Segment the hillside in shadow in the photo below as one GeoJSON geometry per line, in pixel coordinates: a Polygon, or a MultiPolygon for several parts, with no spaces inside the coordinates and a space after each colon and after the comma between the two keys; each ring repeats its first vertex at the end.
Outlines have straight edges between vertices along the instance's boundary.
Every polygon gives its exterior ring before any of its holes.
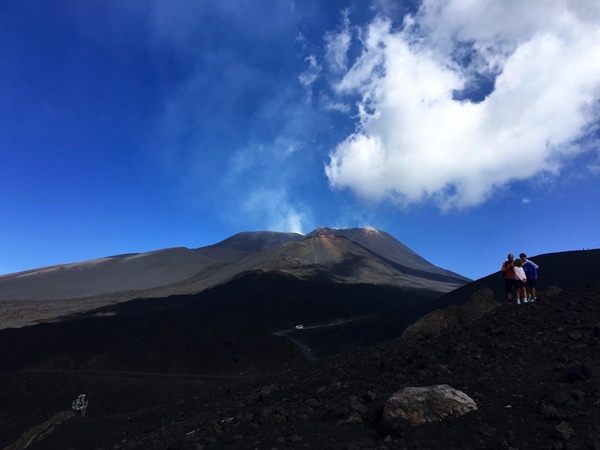
{"type": "Polygon", "coordinates": [[[286,368],[248,378],[204,378],[181,375],[28,370],[0,373],[0,425],[3,431],[1,445],[8,449],[27,448],[35,450],[64,448],[171,449],[222,449],[245,450],[249,448],[390,449],[517,449],[596,449],[600,440],[600,287],[560,291],[556,296],[541,295],[539,302],[517,306],[505,304],[469,324],[443,330],[438,334],[419,341],[393,340],[313,361],[298,359],[286,368]],[[404,387],[442,384],[461,390],[476,402],[478,409],[462,416],[400,430],[390,428],[381,415],[388,398],[404,387]],[[85,417],[70,410],[71,402],[81,393],[87,394],[89,404],[85,417]]]}
{"type": "Polygon", "coordinates": [[[268,271],[247,272],[227,283],[194,295],[173,296],[165,299],[141,299],[104,307],[49,323],[28,327],[0,331],[0,346],[4,370],[32,368],[82,370],[106,370],[229,375],[243,373],[261,373],[299,358],[298,345],[273,333],[288,329],[318,357],[398,337],[406,326],[416,320],[424,303],[431,303],[438,295],[434,292],[409,292],[398,288],[363,284],[352,285],[302,280],[290,275],[268,271]],[[296,324],[302,324],[308,328],[300,332],[294,331],[296,324]]]}

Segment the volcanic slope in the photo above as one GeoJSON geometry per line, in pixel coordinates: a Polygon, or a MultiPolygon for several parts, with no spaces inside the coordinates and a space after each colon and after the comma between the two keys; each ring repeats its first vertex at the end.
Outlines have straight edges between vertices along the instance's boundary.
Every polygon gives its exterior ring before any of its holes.
{"type": "Polygon", "coordinates": [[[224,280],[247,268],[234,263],[245,257],[291,241],[301,239],[302,235],[294,233],[262,232],[243,232],[216,244],[196,249],[190,249],[182,247],[149,252],[112,256],[83,262],[46,267],[0,276],[0,300],[57,300],[107,296],[111,295],[116,299],[131,299],[141,295],[150,296],[162,296],[178,293],[182,290],[191,289],[189,279],[193,277],[196,282],[192,289],[201,289],[224,280]]]}
{"type": "Polygon", "coordinates": [[[82,298],[135,290],[155,288],[175,283],[193,276],[206,269],[215,262],[212,258],[185,248],[174,248],[145,253],[112,256],[83,262],[46,267],[0,276],[0,300],[49,300],[82,298]]]}
{"type": "MultiPolygon", "coordinates": [[[[304,280],[317,280],[338,283],[364,283],[396,287],[415,292],[424,292],[428,298],[433,293],[439,296],[465,284],[467,279],[448,272],[436,273],[435,266],[426,270],[405,266],[384,257],[370,249],[342,236],[314,234],[306,237],[288,233],[258,232],[239,234],[214,245],[195,250],[182,249],[162,252],[171,255],[181,252],[184,261],[196,261],[185,270],[199,270],[196,274],[183,280],[166,285],[143,289],[114,292],[85,299],[64,299],[69,296],[84,295],[86,283],[92,293],[99,284],[107,290],[112,290],[111,273],[106,267],[107,261],[83,263],[0,277],[2,292],[9,299],[1,303],[6,314],[0,319],[0,328],[20,326],[42,321],[52,320],[58,317],[136,298],[163,298],[179,294],[194,294],[227,281],[245,271],[260,270],[272,270],[293,275],[304,280]],[[39,299],[25,303],[18,299],[39,299]],[[99,280],[93,279],[96,272],[99,280]],[[53,296],[59,299],[50,301],[53,296]]],[[[146,269],[152,274],[158,274],[163,266],[170,273],[184,266],[177,260],[171,264],[171,259],[161,262],[155,255],[144,254],[135,256],[121,257],[110,263],[113,270],[120,270],[118,280],[132,277],[146,269]]],[[[395,239],[381,235],[384,242],[379,247],[392,245],[395,239]]],[[[361,236],[361,231],[353,231],[354,235],[361,236]]]]}
{"type": "Polygon", "coordinates": [[[360,283],[351,284],[333,283],[326,279],[300,279],[290,274],[269,270],[246,271],[227,282],[197,294],[174,296],[163,299],[140,299],[102,307],[83,313],[74,314],[55,322],[20,328],[0,330],[0,346],[4,369],[40,369],[99,370],[235,375],[241,373],[261,373],[292,362],[301,357],[301,348],[308,349],[315,358],[397,337],[411,323],[423,314],[424,307],[440,295],[436,291],[406,290],[397,287],[360,283]],[[302,324],[304,329],[295,330],[297,324],[302,324]]]}
{"type": "Polygon", "coordinates": [[[471,280],[457,273],[437,267],[423,258],[389,234],[387,232],[370,227],[358,228],[345,228],[333,229],[326,227],[321,227],[308,234],[307,237],[318,235],[329,235],[342,236],[356,243],[373,252],[381,257],[393,262],[402,267],[406,271],[414,271],[418,273],[427,272],[425,273],[442,275],[449,278],[461,279],[469,283],[471,280]]]}
{"type": "Polygon", "coordinates": [[[394,340],[311,362],[299,360],[289,368],[234,385],[218,387],[200,379],[103,377],[99,374],[19,371],[1,374],[0,421],[3,431],[1,445],[30,443],[29,449],[82,448],[157,449],[161,448],[230,450],[254,448],[268,449],[484,449],[597,449],[600,442],[600,286],[541,293],[539,302],[517,306],[504,303],[477,320],[418,341],[394,340]],[[447,384],[466,393],[476,401],[478,409],[463,416],[399,431],[390,430],[382,419],[384,401],[402,387],[447,384]],[[86,416],[63,417],[72,400],[85,391],[90,402],[86,416]]]}
{"type": "MultiPolygon", "coordinates": [[[[145,298],[106,306],[83,313],[73,314],[58,321],[19,328],[0,330],[1,371],[6,378],[0,393],[0,401],[9,401],[10,416],[0,420],[0,424],[8,436],[16,437],[42,417],[27,409],[14,410],[15,395],[22,395],[21,402],[28,403],[40,401],[42,405],[50,405],[56,393],[66,391],[54,384],[51,393],[42,393],[28,383],[35,380],[38,387],[64,382],[71,387],[83,388],[76,379],[96,379],[102,386],[109,379],[115,382],[116,392],[107,392],[102,407],[111,410],[113,401],[129,403],[130,395],[139,396],[150,385],[164,389],[163,382],[146,384],[146,380],[181,380],[185,383],[207,383],[243,380],[293,367],[309,358],[313,360],[324,356],[394,338],[422,313],[422,307],[439,296],[439,292],[424,290],[405,290],[397,287],[360,283],[333,283],[327,271],[305,280],[278,270],[260,269],[240,273],[227,282],[193,295],[174,296],[163,299],[145,298]],[[299,323],[305,326],[300,331],[295,328],[299,323]]],[[[155,394],[161,399],[169,390],[155,394]]],[[[87,392],[98,392],[93,386],[87,392]]]]}
{"type": "MultiPolygon", "coordinates": [[[[333,230],[322,228],[305,236],[295,233],[263,232],[248,232],[240,233],[216,244],[192,250],[184,248],[174,248],[145,253],[115,256],[77,263],[53,266],[0,276],[0,300],[52,300],[94,297],[119,293],[129,298],[140,296],[164,296],[173,294],[197,292],[227,279],[258,264],[267,264],[270,259],[276,258],[275,264],[284,264],[285,257],[301,262],[303,266],[313,264],[340,263],[339,254],[349,250],[334,248],[342,240],[331,240],[327,248],[323,245],[318,249],[299,248],[293,244],[312,238],[331,236],[343,236],[362,247],[372,253],[373,258],[395,263],[397,269],[417,277],[432,278],[431,274],[441,274],[455,286],[471,281],[459,275],[440,269],[424,260],[387,233],[368,228],[343,230],[333,230]],[[309,253],[312,249],[312,254],[303,258],[299,252],[309,253]]],[[[294,270],[289,264],[281,269],[294,270]]],[[[354,281],[347,277],[342,282],[354,281]]]]}
{"type": "Polygon", "coordinates": [[[241,259],[240,264],[251,270],[263,269],[276,270],[292,274],[303,279],[319,278],[338,283],[367,283],[400,287],[413,290],[425,290],[443,293],[453,290],[467,282],[464,277],[420,271],[400,265],[342,236],[317,234],[308,236],[299,241],[288,243],[241,259]]]}

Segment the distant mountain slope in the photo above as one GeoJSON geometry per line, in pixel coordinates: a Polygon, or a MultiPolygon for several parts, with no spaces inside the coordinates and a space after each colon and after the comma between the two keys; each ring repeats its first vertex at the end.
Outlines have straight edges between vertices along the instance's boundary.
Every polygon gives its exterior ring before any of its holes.
{"type": "Polygon", "coordinates": [[[60,300],[107,296],[111,296],[111,301],[120,301],[141,297],[163,297],[176,294],[191,294],[223,282],[241,272],[254,269],[266,269],[281,270],[305,279],[317,275],[333,281],[347,283],[371,283],[409,287],[445,293],[465,283],[468,279],[436,267],[417,255],[387,233],[368,228],[362,229],[335,230],[321,228],[307,235],[264,231],[239,233],[218,243],[196,249],[177,248],[137,254],[123,255],[76,263],[36,269],[0,277],[0,300],[60,300]],[[447,278],[432,277],[428,274],[442,275],[447,278]]]}
{"type": "Polygon", "coordinates": [[[228,238],[218,243],[196,249],[202,253],[208,253],[213,257],[227,250],[235,254],[236,252],[247,253],[252,253],[264,251],[284,244],[288,242],[297,241],[305,237],[299,233],[274,232],[268,231],[257,231],[255,232],[242,232],[228,238]]]}
{"type": "Polygon", "coordinates": [[[145,253],[108,257],[77,263],[53,266],[0,276],[0,300],[39,300],[80,298],[141,289],[149,289],[178,282],[207,269],[215,261],[209,257],[189,249],[181,247],[145,253]]]}
{"type": "Polygon", "coordinates": [[[383,257],[403,266],[421,271],[447,276],[468,282],[471,280],[458,274],[438,267],[432,264],[413,251],[396,239],[384,231],[370,227],[360,228],[334,229],[322,227],[308,234],[307,237],[315,235],[330,235],[343,236],[374,252],[383,257]]]}
{"type": "Polygon", "coordinates": [[[257,263],[250,269],[266,269],[279,270],[296,275],[300,278],[307,279],[314,277],[342,283],[368,283],[401,287],[412,290],[424,290],[445,293],[464,284],[463,279],[449,278],[440,279],[429,272],[422,272],[410,270],[405,270],[400,266],[391,263],[386,259],[345,237],[333,234],[309,234],[306,238],[295,242],[289,242],[279,247],[272,248],[253,257],[257,263]]]}

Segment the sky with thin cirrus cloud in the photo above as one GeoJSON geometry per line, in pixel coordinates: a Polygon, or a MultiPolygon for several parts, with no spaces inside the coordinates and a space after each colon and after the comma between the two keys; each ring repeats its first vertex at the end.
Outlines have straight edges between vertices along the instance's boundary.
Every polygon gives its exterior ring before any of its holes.
{"type": "Polygon", "coordinates": [[[121,254],[183,246],[191,248],[212,244],[241,231],[266,230],[307,233],[318,227],[375,227],[386,231],[432,263],[475,279],[497,270],[508,252],[529,255],[600,247],[600,163],[598,157],[600,74],[598,1],[371,1],[176,1],[60,2],[5,0],[0,5],[0,119],[0,274],[121,254]]]}

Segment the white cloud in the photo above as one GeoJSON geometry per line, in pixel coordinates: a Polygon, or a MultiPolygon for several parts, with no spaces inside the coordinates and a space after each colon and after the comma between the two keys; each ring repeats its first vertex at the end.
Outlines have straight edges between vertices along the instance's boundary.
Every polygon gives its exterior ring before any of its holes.
{"type": "Polygon", "coordinates": [[[348,59],[347,55],[351,41],[352,35],[350,29],[349,10],[345,9],[342,13],[342,22],[340,28],[334,32],[327,33],[325,37],[325,56],[329,69],[335,72],[339,72],[347,69],[348,59]]]}
{"type": "Polygon", "coordinates": [[[315,56],[312,55],[304,59],[308,62],[308,67],[304,72],[300,74],[298,78],[300,82],[308,92],[309,98],[312,94],[312,86],[319,76],[323,68],[318,64],[315,56]]]}
{"type": "Polygon", "coordinates": [[[332,187],[351,189],[361,197],[374,200],[391,199],[401,204],[433,200],[443,209],[478,205],[510,182],[559,172],[565,160],[586,149],[576,143],[586,134],[597,132],[600,84],[598,30],[598,7],[573,7],[573,2],[504,2],[426,1],[415,16],[406,18],[403,31],[394,30],[390,21],[379,16],[367,26],[361,37],[362,52],[351,67],[337,79],[332,91],[342,96],[358,95],[359,124],[357,132],[349,136],[332,151],[325,171],[332,187]],[[457,100],[456,94],[469,85],[477,74],[495,76],[495,86],[480,103],[457,100]],[[468,61],[457,61],[456,54],[465,49],[470,53],[468,61]]]}
{"type": "Polygon", "coordinates": [[[322,109],[329,111],[338,111],[345,114],[351,114],[351,105],[343,102],[334,100],[325,94],[321,94],[319,98],[319,104],[322,109]]]}

